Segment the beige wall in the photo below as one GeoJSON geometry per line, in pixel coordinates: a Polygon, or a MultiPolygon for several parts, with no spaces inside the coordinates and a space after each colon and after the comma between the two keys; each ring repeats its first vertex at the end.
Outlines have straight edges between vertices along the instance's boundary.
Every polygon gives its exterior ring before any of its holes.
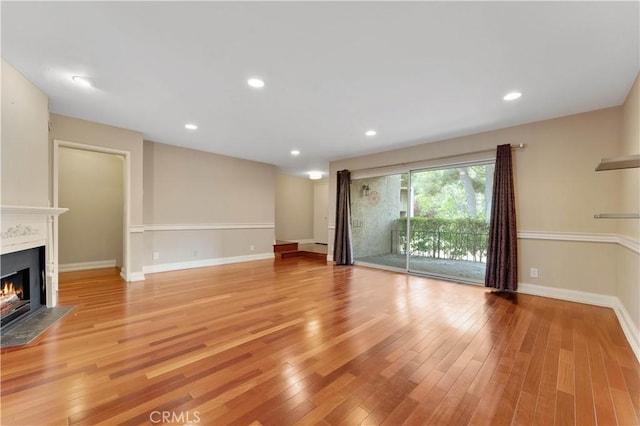
{"type": "MultiPolygon", "coordinates": [[[[525,143],[526,149],[514,151],[514,168],[519,231],[606,234],[616,233],[615,221],[593,220],[593,213],[610,211],[618,205],[618,178],[615,174],[597,173],[593,170],[601,158],[617,155],[622,117],[622,107],[597,111],[436,142],[331,163],[330,218],[335,216],[335,198],[336,172],[343,169],[356,170],[431,159],[495,148],[495,145],[525,143]]],[[[574,243],[550,240],[520,239],[520,282],[610,295],[616,283],[614,246],[588,242],[574,243]],[[528,277],[531,266],[539,268],[539,279],[528,277]]]]}
{"type": "MultiPolygon", "coordinates": [[[[143,133],[56,114],[51,114],[51,124],[50,139],[77,143],[128,152],[130,159],[130,221],[129,226],[142,225],[143,197],[143,133]]],[[[130,258],[129,273],[142,273],[144,246],[143,233],[130,233],[130,258]]]]}
{"type": "Polygon", "coordinates": [[[272,246],[274,238],[276,169],[273,165],[144,141],[144,224],[152,227],[144,232],[144,264],[148,266],[162,264],[215,259],[230,257],[272,254],[272,246]],[[173,229],[153,229],[153,225],[165,225],[173,229]],[[158,253],[158,259],[153,259],[153,252],[158,253]],[[195,226],[203,229],[184,229],[195,226]]]}
{"type": "Polygon", "coordinates": [[[33,206],[42,207],[50,206],[50,178],[48,136],[48,128],[49,116],[47,95],[31,83],[9,64],[2,59],[1,68],[1,105],[2,109],[1,132],[1,205],[33,206]]]}
{"type": "MultiPolygon", "coordinates": [[[[640,73],[632,87],[623,106],[621,138],[621,149],[614,155],[636,155],[640,154],[640,73]]],[[[640,169],[626,169],[613,172],[602,172],[605,173],[614,173],[619,177],[621,194],[618,212],[639,212],[640,198],[640,169]]],[[[637,240],[640,235],[640,221],[636,220],[621,220],[617,222],[619,233],[628,236],[637,240]]]]}
{"type": "MultiPolygon", "coordinates": [[[[638,253],[623,247],[618,247],[616,256],[618,276],[616,291],[616,295],[622,302],[629,314],[637,329],[640,328],[640,261],[638,253]]],[[[623,112],[621,138],[621,150],[612,155],[629,155],[640,154],[640,76],[638,76],[624,104],[623,112]]],[[[629,213],[640,213],[640,169],[625,169],[627,170],[609,171],[600,173],[612,173],[620,179],[620,198],[618,212],[629,213]]],[[[637,243],[640,238],[640,220],[616,220],[618,233],[629,238],[637,243]]]]}
{"type": "Polygon", "coordinates": [[[143,167],[143,134],[139,132],[56,114],[51,114],[51,126],[50,139],[78,143],[122,151],[130,152],[131,170],[131,225],[142,225],[143,167]]]}
{"type": "MultiPolygon", "coordinates": [[[[143,144],[142,133],[53,114],[49,133],[48,97],[2,60],[2,195],[2,205],[49,206],[51,183],[49,138],[126,151],[130,153],[131,225],[154,224],[225,223],[264,223],[273,227],[238,229],[215,229],[203,231],[157,231],[131,234],[131,272],[141,272],[144,265],[215,257],[238,256],[269,251],[274,236],[276,180],[275,166],[149,143],[143,144]],[[151,261],[152,251],[164,253],[158,261],[151,261]],[[30,164],[28,174],[24,174],[25,164],[30,164]]],[[[623,106],[410,147],[331,163],[328,218],[331,223],[335,216],[335,171],[343,169],[357,170],[438,158],[493,148],[498,144],[525,142],[527,148],[514,154],[519,231],[528,231],[623,235],[638,243],[638,221],[593,220],[593,212],[638,211],[639,170],[594,173],[599,158],[639,153],[640,88],[637,79],[623,106]]],[[[521,239],[520,281],[538,285],[615,295],[621,300],[636,326],[640,326],[638,271],[638,254],[626,248],[609,244],[521,239]],[[528,278],[528,268],[539,267],[540,278],[528,278]]],[[[329,248],[331,254],[333,235],[330,231],[329,248]]]]}
{"type": "Polygon", "coordinates": [[[326,178],[321,180],[315,181],[314,186],[314,200],[313,223],[314,229],[313,234],[314,238],[314,242],[322,244],[327,244],[328,240],[328,200],[329,196],[328,192],[329,190],[328,181],[326,178]]]}
{"type": "Polygon", "coordinates": [[[228,257],[248,256],[272,252],[275,202],[275,166],[144,141],[141,133],[59,115],[52,114],[51,139],[73,142],[129,152],[131,165],[131,225],[222,225],[231,229],[196,230],[152,230],[130,233],[131,273],[142,273],[144,266],[228,257]],[[158,252],[158,259],[153,258],[153,252],[158,252]]]}
{"type": "Polygon", "coordinates": [[[123,240],[124,194],[123,187],[124,160],[122,156],[68,148],[59,148],[59,204],[70,210],[59,218],[59,262],[61,266],[68,264],[91,262],[115,261],[117,266],[122,266],[123,240]]]}
{"type": "Polygon", "coordinates": [[[277,240],[291,241],[310,240],[314,238],[314,182],[307,178],[300,177],[281,174],[277,174],[276,180],[275,233],[277,240]]]}

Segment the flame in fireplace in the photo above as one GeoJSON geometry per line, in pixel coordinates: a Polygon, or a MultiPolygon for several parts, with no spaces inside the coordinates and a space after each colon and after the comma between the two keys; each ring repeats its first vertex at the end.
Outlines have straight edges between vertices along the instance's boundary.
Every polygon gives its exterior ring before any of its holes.
{"type": "Polygon", "coordinates": [[[0,306],[4,312],[5,307],[21,300],[23,296],[22,289],[16,289],[12,281],[5,281],[0,289],[0,306]]]}

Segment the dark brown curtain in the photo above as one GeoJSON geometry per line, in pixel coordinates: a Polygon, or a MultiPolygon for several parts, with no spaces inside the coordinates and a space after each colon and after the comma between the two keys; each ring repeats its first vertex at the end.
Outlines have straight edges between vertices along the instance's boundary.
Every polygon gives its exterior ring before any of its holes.
{"type": "Polygon", "coordinates": [[[351,234],[351,217],[350,194],[350,173],[347,169],[337,172],[337,195],[334,247],[333,259],[339,265],[353,265],[353,254],[351,234]]]}
{"type": "Polygon", "coordinates": [[[517,263],[517,236],[515,202],[512,167],[511,144],[497,146],[492,199],[491,216],[490,220],[485,281],[485,286],[503,290],[516,291],[518,278],[517,263]]]}

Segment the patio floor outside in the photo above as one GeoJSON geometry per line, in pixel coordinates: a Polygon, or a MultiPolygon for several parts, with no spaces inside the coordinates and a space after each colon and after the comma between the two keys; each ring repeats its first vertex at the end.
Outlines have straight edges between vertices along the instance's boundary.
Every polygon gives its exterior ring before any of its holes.
{"type": "MultiPolygon", "coordinates": [[[[415,272],[432,274],[445,276],[454,278],[458,277],[465,280],[484,282],[486,263],[458,260],[438,259],[420,256],[410,256],[410,269],[415,272]]],[[[395,254],[390,253],[386,254],[356,258],[355,261],[402,269],[406,269],[406,256],[402,254],[395,254]]]]}

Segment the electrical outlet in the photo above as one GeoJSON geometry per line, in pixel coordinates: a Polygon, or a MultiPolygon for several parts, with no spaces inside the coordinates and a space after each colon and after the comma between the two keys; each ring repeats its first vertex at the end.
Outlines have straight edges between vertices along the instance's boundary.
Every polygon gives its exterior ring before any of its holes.
{"type": "Polygon", "coordinates": [[[250,245],[250,251],[254,251],[255,250],[255,246],[254,245],[250,245]]]}
{"type": "Polygon", "coordinates": [[[530,269],[530,277],[533,278],[538,278],[538,268],[533,267],[531,268],[530,269]]]}
{"type": "Polygon", "coordinates": [[[153,252],[153,260],[158,260],[159,258],[159,252],[153,252]]]}

